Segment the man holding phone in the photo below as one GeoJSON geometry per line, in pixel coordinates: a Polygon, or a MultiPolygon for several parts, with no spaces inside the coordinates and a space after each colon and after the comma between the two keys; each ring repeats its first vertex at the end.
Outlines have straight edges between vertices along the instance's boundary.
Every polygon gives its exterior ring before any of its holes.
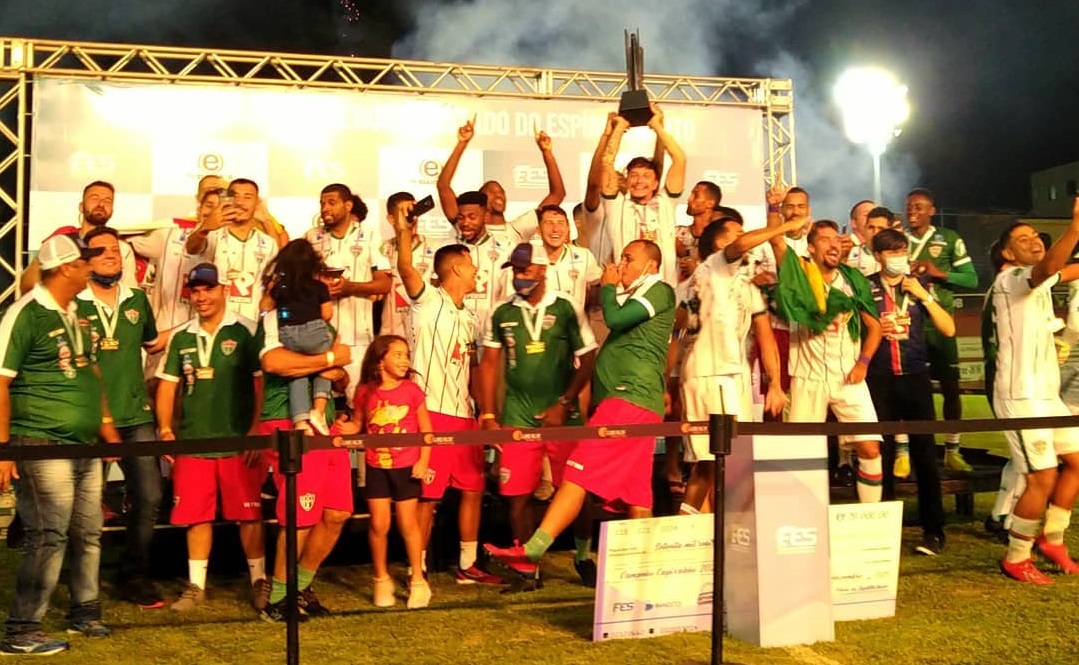
{"type": "Polygon", "coordinates": [[[220,203],[221,215],[198,227],[185,241],[186,251],[216,265],[220,274],[225,277],[227,301],[227,310],[253,321],[258,321],[261,279],[266,267],[277,255],[278,245],[275,239],[256,228],[255,214],[260,205],[259,188],[254,181],[243,178],[234,179],[220,203]]]}
{"type": "Polygon", "coordinates": [[[325,279],[334,303],[334,312],[331,324],[337,332],[340,343],[351,348],[351,362],[345,369],[349,376],[346,394],[351,398],[358,382],[360,365],[367,348],[373,339],[373,298],[387,294],[391,289],[390,265],[382,250],[381,234],[375,221],[366,224],[352,219],[353,197],[350,187],[335,182],[323,188],[320,197],[321,225],[308,231],[304,236],[322,256],[327,268],[331,271],[325,279]]]}
{"type": "MultiPolygon", "coordinates": [[[[397,241],[394,237],[383,244],[383,253],[391,264],[391,289],[382,313],[380,334],[391,334],[401,336],[408,340],[413,340],[413,335],[409,313],[410,302],[399,272],[396,267],[397,261],[397,241]]],[[[387,220],[392,226],[399,206],[416,202],[408,218],[413,227],[412,254],[413,264],[421,275],[429,275],[432,270],[435,252],[443,243],[440,238],[433,239],[419,233],[415,228],[416,222],[421,215],[433,209],[434,203],[432,196],[428,196],[417,202],[412,194],[407,192],[397,192],[388,197],[386,204],[387,220]]]]}

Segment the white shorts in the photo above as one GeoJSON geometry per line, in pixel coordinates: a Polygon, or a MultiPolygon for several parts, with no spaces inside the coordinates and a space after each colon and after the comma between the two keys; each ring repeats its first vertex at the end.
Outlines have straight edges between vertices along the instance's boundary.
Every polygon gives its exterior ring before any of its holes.
{"type": "MultiPolygon", "coordinates": [[[[1009,445],[1012,460],[1018,471],[1023,474],[1057,467],[1059,455],[1079,452],[1079,428],[1011,430],[1004,432],[1009,445]]],[[[1073,414],[1058,396],[1057,398],[1042,400],[1012,400],[995,398],[993,406],[995,416],[999,418],[1013,418],[1069,416],[1073,414]]]]}
{"type": "MultiPolygon", "coordinates": [[[[867,385],[864,381],[856,384],[822,382],[791,377],[791,398],[789,416],[790,422],[825,422],[830,407],[839,423],[858,422],[878,423],[878,419],[867,385]]],[[[880,434],[856,434],[838,436],[840,445],[848,445],[862,441],[875,441],[879,442],[883,439],[880,434]]]]}
{"type": "MultiPolygon", "coordinates": [[[[753,418],[753,406],[748,377],[742,373],[735,375],[726,375],[685,379],[681,382],[686,421],[707,421],[710,414],[725,414],[734,415],[740,422],[751,422],[753,418]]],[[[684,458],[686,462],[711,461],[715,459],[709,449],[709,436],[704,434],[688,436],[688,445],[684,446],[684,458]]]]}

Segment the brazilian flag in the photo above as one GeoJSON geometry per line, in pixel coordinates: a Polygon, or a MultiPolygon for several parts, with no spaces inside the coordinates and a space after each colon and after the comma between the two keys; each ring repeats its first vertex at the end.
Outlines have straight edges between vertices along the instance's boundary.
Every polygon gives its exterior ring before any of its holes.
{"type": "Polygon", "coordinates": [[[861,338],[861,319],[859,312],[866,312],[875,318],[879,316],[867,279],[855,268],[842,264],[837,269],[852,288],[854,295],[847,295],[839,289],[826,288],[818,266],[810,260],[799,256],[793,251],[788,250],[779,266],[777,282],[774,293],[778,314],[787,321],[806,327],[815,334],[823,333],[840,315],[852,313],[847,322],[848,331],[855,342],[861,338]]]}

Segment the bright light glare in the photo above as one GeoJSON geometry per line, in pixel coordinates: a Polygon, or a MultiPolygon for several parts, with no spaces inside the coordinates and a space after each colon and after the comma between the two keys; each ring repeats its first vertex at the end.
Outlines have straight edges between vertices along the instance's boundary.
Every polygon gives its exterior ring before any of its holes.
{"type": "Polygon", "coordinates": [[[866,145],[872,154],[882,154],[890,140],[898,135],[898,128],[908,119],[910,110],[906,97],[909,88],[900,84],[892,74],[881,69],[865,67],[847,70],[838,80],[834,89],[834,96],[842,112],[846,135],[853,143],[866,145]]]}

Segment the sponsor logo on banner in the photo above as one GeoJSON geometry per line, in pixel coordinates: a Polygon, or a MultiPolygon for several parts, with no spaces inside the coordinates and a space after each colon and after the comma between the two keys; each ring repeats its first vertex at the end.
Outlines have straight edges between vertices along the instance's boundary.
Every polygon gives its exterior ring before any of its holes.
{"type": "Polygon", "coordinates": [[[70,175],[77,178],[87,178],[111,176],[117,172],[117,158],[111,154],[96,153],[85,151],[76,151],[71,154],[68,161],[70,175]]]}
{"type": "Polygon", "coordinates": [[[218,175],[230,180],[239,177],[250,178],[261,185],[264,190],[268,184],[269,160],[269,141],[224,141],[208,138],[202,141],[178,141],[164,129],[151,138],[151,189],[157,195],[193,195],[199,179],[206,175],[218,175]]]}
{"type": "Polygon", "coordinates": [[[613,603],[612,610],[616,612],[631,612],[637,610],[642,610],[646,612],[656,609],[673,608],[682,607],[682,601],[672,601],[654,602],[647,600],[641,601],[626,601],[613,603]]]}
{"type": "Polygon", "coordinates": [[[346,168],[344,162],[316,157],[310,157],[303,161],[302,171],[305,179],[309,181],[320,183],[341,181],[345,179],[346,175],[346,168]]]}
{"type": "Polygon", "coordinates": [[[694,425],[687,422],[683,422],[680,427],[681,433],[689,435],[704,435],[709,433],[708,426],[707,424],[694,425]]]}
{"type": "Polygon", "coordinates": [[[777,554],[783,555],[798,554],[807,554],[815,552],[819,539],[818,528],[812,527],[780,526],[775,533],[777,554]]]}
{"type": "Polygon", "coordinates": [[[455,441],[455,437],[451,436],[437,436],[429,433],[424,435],[423,440],[426,445],[438,445],[453,444],[455,441]]]}
{"type": "MultiPolygon", "coordinates": [[[[378,185],[379,197],[383,199],[398,191],[405,190],[420,198],[428,193],[434,193],[435,185],[441,172],[448,149],[438,148],[416,148],[393,146],[379,147],[377,161],[378,185]]],[[[483,156],[482,151],[465,151],[461,159],[455,177],[455,182],[480,184],[483,180],[483,156]]]]}
{"type": "Polygon", "coordinates": [[[511,434],[511,438],[515,441],[534,442],[543,442],[543,437],[542,433],[532,432],[525,432],[516,428],[511,434]]]}
{"type": "Polygon", "coordinates": [[[729,544],[735,547],[748,550],[751,546],[752,542],[752,531],[747,527],[736,524],[732,526],[729,535],[729,544]]]}
{"type": "Polygon", "coordinates": [[[597,430],[597,435],[601,438],[623,438],[627,436],[627,430],[604,427],[599,427],[597,430]]]}
{"type": "Polygon", "coordinates": [[[740,180],[740,174],[736,172],[721,171],[716,169],[708,169],[702,172],[702,180],[710,181],[718,185],[723,191],[725,195],[737,191],[740,180]]]}
{"type": "Polygon", "coordinates": [[[218,174],[224,169],[224,159],[219,153],[205,153],[197,157],[198,169],[207,174],[218,174]]]}
{"type": "Polygon", "coordinates": [[[522,189],[547,190],[549,186],[546,168],[526,164],[522,164],[513,167],[513,184],[515,188],[522,189]]]}

